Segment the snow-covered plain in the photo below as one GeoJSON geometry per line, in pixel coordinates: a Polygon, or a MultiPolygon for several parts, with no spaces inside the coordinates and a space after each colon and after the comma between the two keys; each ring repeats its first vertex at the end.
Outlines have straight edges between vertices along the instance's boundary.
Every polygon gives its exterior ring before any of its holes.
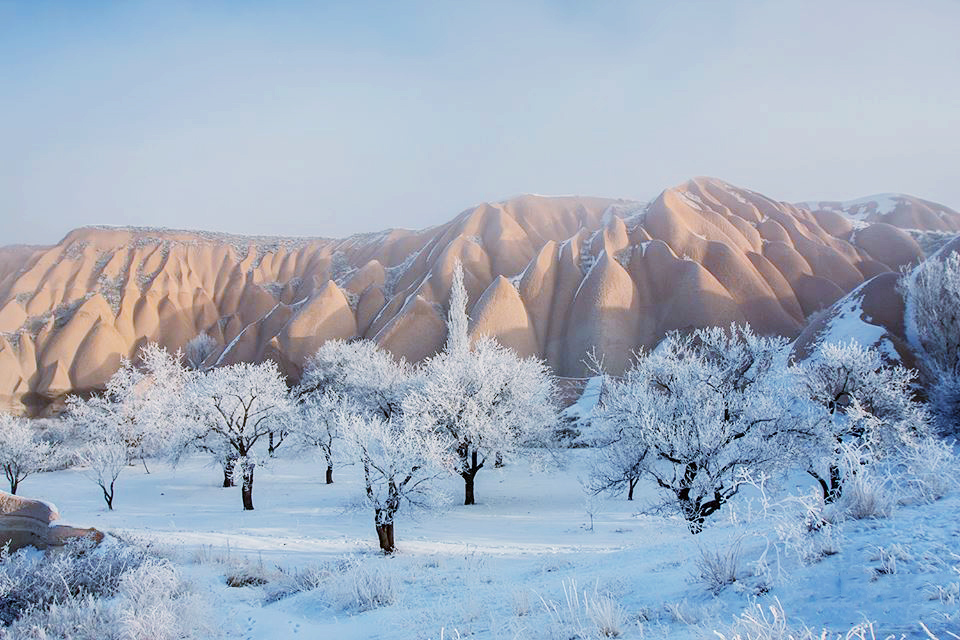
{"type": "MultiPolygon", "coordinates": [[[[607,595],[621,607],[620,638],[713,638],[744,611],[779,603],[793,628],[801,624],[842,634],[856,624],[870,622],[877,637],[927,637],[920,621],[942,639],[960,631],[960,499],[954,494],[931,504],[899,507],[891,518],[844,522],[836,553],[808,566],[778,542],[776,519],[761,515],[755,490],[740,496],[694,537],[681,519],[637,514],[656,497],[653,487],[641,482],[636,501],[586,499],[579,480],[587,474],[592,450],[573,449],[520,457],[501,469],[484,469],[477,477],[477,506],[461,506],[463,481],[455,476],[446,482],[450,506],[441,512],[399,513],[396,530],[398,553],[390,558],[379,553],[370,509],[352,508],[363,488],[358,468],[339,467],[334,485],[323,484],[323,464],[279,455],[270,467],[258,468],[254,493],[255,511],[242,512],[239,488],[220,488],[221,474],[202,458],[190,459],[174,469],[156,461],[148,475],[142,467],[128,467],[120,477],[114,511],[106,511],[99,489],[77,468],[30,476],[20,493],[56,502],[67,522],[111,532],[123,538],[155,542],[158,550],[178,563],[196,588],[212,599],[229,637],[268,640],[287,638],[572,638],[578,623],[593,634],[599,630],[584,609],[569,606],[564,589],[590,597],[607,595]],[[742,549],[737,580],[714,596],[697,576],[701,550],[725,549],[738,540],[742,549]],[[292,573],[312,567],[331,569],[316,589],[280,598],[281,585],[292,573]],[[355,597],[356,582],[373,582],[385,601],[367,611],[355,597]],[[246,574],[264,577],[268,584],[228,588],[226,577],[246,574]],[[766,557],[771,579],[755,575],[760,556],[766,557]]],[[[799,476],[777,495],[809,489],[806,478],[799,476]]]]}

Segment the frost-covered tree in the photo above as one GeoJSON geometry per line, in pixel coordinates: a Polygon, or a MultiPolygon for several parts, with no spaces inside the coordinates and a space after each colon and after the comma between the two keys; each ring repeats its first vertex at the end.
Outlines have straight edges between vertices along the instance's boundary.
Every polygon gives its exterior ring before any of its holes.
{"type": "Polygon", "coordinates": [[[607,493],[612,494],[621,493],[625,488],[629,502],[633,500],[635,488],[643,474],[643,467],[648,451],[646,444],[640,439],[632,437],[630,433],[624,434],[621,426],[614,420],[601,421],[598,437],[595,442],[596,450],[586,487],[595,494],[607,493]]]}
{"type": "Polygon", "coordinates": [[[593,482],[600,486],[638,473],[655,481],[665,495],[664,506],[682,514],[694,534],[701,531],[706,518],[717,512],[739,489],[741,475],[744,471],[779,473],[791,458],[793,442],[791,431],[804,407],[796,399],[796,377],[779,364],[786,340],[756,336],[748,327],[733,327],[727,332],[720,328],[700,329],[689,335],[669,334],[651,354],[642,355],[622,379],[611,379],[594,421],[601,430],[601,441],[621,451],[601,454],[593,482]]]}
{"type": "Polygon", "coordinates": [[[416,384],[416,378],[410,366],[402,359],[398,361],[371,340],[328,340],[308,360],[299,387],[296,391],[297,396],[303,400],[316,393],[331,393],[351,401],[357,410],[367,415],[376,415],[386,420],[399,418],[402,414],[402,402],[412,386],[416,384]]]}
{"type": "Polygon", "coordinates": [[[10,494],[16,494],[20,483],[28,476],[44,470],[53,459],[53,450],[51,445],[38,439],[34,431],[24,419],[0,412],[0,463],[10,487],[10,494]]]}
{"type": "Polygon", "coordinates": [[[380,548],[387,555],[395,551],[394,527],[396,515],[405,503],[408,507],[424,509],[438,504],[440,496],[435,481],[443,472],[447,450],[444,443],[435,432],[409,420],[387,420],[375,415],[362,415],[339,412],[344,443],[363,468],[364,476],[364,500],[374,511],[374,521],[380,548]]]}
{"type": "Polygon", "coordinates": [[[845,450],[852,446],[869,450],[867,459],[878,461],[899,453],[929,434],[927,414],[923,406],[913,400],[912,386],[915,380],[915,373],[901,366],[888,366],[877,350],[863,347],[854,340],[847,343],[829,343],[820,346],[802,365],[803,381],[806,394],[821,411],[809,415],[810,419],[796,430],[803,440],[802,452],[806,460],[808,473],[818,481],[826,501],[832,501],[841,495],[843,482],[842,461],[845,450]]]}
{"type": "Polygon", "coordinates": [[[109,510],[113,510],[116,482],[123,470],[129,464],[128,450],[124,443],[108,436],[103,439],[88,443],[78,452],[78,459],[83,466],[87,467],[86,475],[100,487],[106,504],[109,510]]]}
{"type": "Polygon", "coordinates": [[[343,412],[386,420],[400,421],[402,415],[404,398],[417,383],[415,372],[404,360],[397,360],[371,340],[328,340],[308,361],[300,384],[292,393],[298,404],[295,427],[297,439],[301,444],[321,452],[327,464],[326,478],[328,484],[333,482],[333,445],[338,436],[340,420],[337,415],[343,412]]]}
{"type": "Polygon", "coordinates": [[[927,384],[931,407],[943,432],[953,433],[960,429],[960,253],[941,251],[901,278],[900,285],[906,304],[905,322],[908,341],[917,355],[917,360],[927,384]]]}
{"type": "Polygon", "coordinates": [[[116,373],[108,380],[104,391],[85,400],[73,395],[67,401],[70,415],[79,431],[80,438],[85,441],[99,441],[103,439],[121,442],[126,445],[129,460],[140,459],[149,474],[145,458],[164,452],[172,436],[183,423],[183,404],[180,400],[188,375],[180,361],[179,354],[172,354],[155,343],[148,343],[139,352],[139,365],[125,359],[116,373]]]}
{"type": "Polygon", "coordinates": [[[303,449],[318,453],[322,456],[326,466],[325,480],[327,484],[334,484],[335,443],[341,438],[340,427],[343,412],[354,414],[359,413],[347,399],[332,390],[328,389],[324,391],[306,394],[298,405],[293,424],[293,435],[303,449]]]}
{"type": "Polygon", "coordinates": [[[253,510],[254,470],[257,464],[265,460],[262,450],[269,433],[284,424],[291,409],[291,403],[286,385],[275,363],[268,361],[260,364],[239,363],[198,373],[191,378],[185,389],[185,401],[194,419],[192,426],[181,434],[180,452],[191,447],[216,455],[219,461],[232,460],[232,465],[239,465],[242,482],[241,492],[244,510],[253,510]]]}
{"type": "Polygon", "coordinates": [[[186,366],[192,370],[203,370],[207,361],[217,349],[217,344],[216,340],[205,332],[202,332],[187,342],[184,348],[184,359],[186,366]]]}
{"type": "Polygon", "coordinates": [[[556,384],[546,365],[535,358],[522,358],[490,338],[481,338],[471,347],[467,333],[466,308],[467,301],[461,266],[457,264],[454,275],[448,323],[448,337],[445,349],[421,366],[422,383],[407,396],[403,411],[412,419],[429,426],[442,436],[455,454],[452,470],[463,478],[465,489],[464,505],[475,505],[475,477],[490,458],[513,451],[521,444],[535,439],[549,430],[556,421],[556,384]]]}

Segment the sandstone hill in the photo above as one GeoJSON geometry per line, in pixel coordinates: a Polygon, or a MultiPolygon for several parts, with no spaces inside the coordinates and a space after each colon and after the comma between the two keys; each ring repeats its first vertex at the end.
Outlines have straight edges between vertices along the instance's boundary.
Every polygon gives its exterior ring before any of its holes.
{"type": "Polygon", "coordinates": [[[273,358],[294,381],[306,357],[327,339],[359,336],[374,339],[396,355],[415,361],[434,353],[446,338],[443,319],[455,260],[463,261],[470,300],[473,335],[490,334],[521,353],[543,356],[561,376],[582,376],[587,352],[595,347],[612,371],[624,369],[634,348],[654,346],[668,330],[747,321],[761,332],[797,336],[811,315],[831,305],[868,279],[920,261],[926,247],[960,231],[960,213],[910,196],[884,196],[847,203],[827,202],[788,204],[711,178],[697,178],[665,191],[649,203],[599,198],[524,196],[467,209],[447,224],[419,231],[392,230],[342,239],[253,237],[158,229],[86,227],[72,231],[57,246],[0,248],[0,405],[31,413],[54,409],[66,393],[95,389],[147,339],[177,349],[203,330],[220,345],[207,364],[273,358]]]}

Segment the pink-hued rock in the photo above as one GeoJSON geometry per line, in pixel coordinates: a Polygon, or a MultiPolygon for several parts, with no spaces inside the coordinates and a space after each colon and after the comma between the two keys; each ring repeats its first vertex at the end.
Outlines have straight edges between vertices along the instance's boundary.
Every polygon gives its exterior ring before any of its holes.
{"type": "Polygon", "coordinates": [[[73,539],[90,536],[98,543],[104,538],[103,534],[95,529],[86,529],[54,524],[60,517],[56,507],[44,501],[26,498],[0,491],[0,545],[9,544],[9,551],[15,551],[23,547],[32,546],[42,550],[52,546],[61,546],[73,539]]]}
{"type": "Polygon", "coordinates": [[[696,178],[664,191],[650,203],[580,196],[523,196],[469,208],[447,223],[419,231],[393,230],[344,238],[261,238],[169,230],[82,228],[70,233],[54,247],[0,247],[0,409],[38,413],[56,410],[65,394],[100,387],[124,357],[134,357],[139,346],[152,339],[174,350],[203,330],[220,343],[215,359],[221,364],[273,358],[295,383],[305,361],[327,338],[371,338],[398,357],[416,360],[432,355],[444,343],[447,297],[455,263],[463,264],[474,332],[493,335],[522,353],[543,357],[558,375],[583,376],[583,354],[595,348],[615,370],[627,365],[631,351],[655,346],[667,331],[748,321],[759,333],[797,337],[809,316],[832,305],[866,280],[921,260],[922,250],[907,230],[960,231],[960,213],[910,196],[888,195],[847,202],[786,203],[710,178],[696,178]]]}

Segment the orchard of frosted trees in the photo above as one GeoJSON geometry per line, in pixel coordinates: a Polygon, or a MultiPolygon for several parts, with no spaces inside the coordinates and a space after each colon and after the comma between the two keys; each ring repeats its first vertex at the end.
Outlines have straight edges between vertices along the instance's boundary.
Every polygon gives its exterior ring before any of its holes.
{"type": "MultiPolygon", "coordinates": [[[[269,463],[280,447],[316,457],[328,484],[334,482],[337,465],[350,462],[362,470],[363,497],[373,516],[379,545],[386,554],[395,551],[394,522],[401,510],[430,508],[445,500],[437,481],[446,474],[462,477],[465,505],[475,504],[479,472],[534,447],[558,447],[559,419],[556,382],[544,362],[521,357],[489,338],[469,339],[463,273],[458,265],[451,290],[445,347],[418,366],[397,360],[369,340],[329,340],[308,361],[299,384],[290,389],[274,362],[208,366],[215,345],[202,333],[181,356],[150,343],[141,350],[138,363],[125,362],[99,395],[68,400],[69,441],[77,443],[70,462],[82,464],[112,510],[118,481],[124,468],[162,458],[175,464],[186,456],[205,454],[222,467],[224,487],[239,485],[243,509],[254,509],[255,469],[269,463]]],[[[663,499],[655,508],[682,516],[694,534],[745,486],[799,472],[807,474],[824,504],[864,499],[878,483],[914,483],[931,499],[942,493],[935,461],[953,460],[944,436],[956,435],[960,407],[960,255],[933,257],[902,279],[908,337],[919,364],[918,373],[895,364],[856,342],[822,344],[802,363],[790,361],[788,340],[757,335],[747,326],[701,329],[687,334],[671,333],[651,352],[638,354],[632,367],[621,377],[604,376],[604,391],[583,440],[595,451],[587,488],[594,493],[626,493],[631,500],[638,482],[653,483],[663,499]]],[[[25,421],[0,414],[0,464],[13,493],[30,474],[64,463],[55,447],[39,439],[25,421]]]]}

